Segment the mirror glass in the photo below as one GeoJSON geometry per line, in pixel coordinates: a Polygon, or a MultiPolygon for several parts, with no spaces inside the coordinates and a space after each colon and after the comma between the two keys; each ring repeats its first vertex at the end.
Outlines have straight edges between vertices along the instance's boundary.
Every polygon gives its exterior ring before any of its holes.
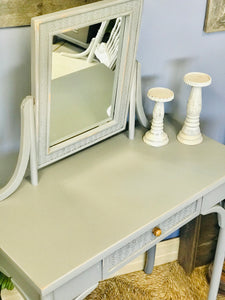
{"type": "Polygon", "coordinates": [[[81,28],[75,28],[59,34],[54,35],[52,41],[52,61],[50,107],[49,142],[50,147],[97,127],[108,122],[113,120],[114,110],[115,105],[116,85],[115,81],[118,64],[117,55],[121,37],[121,28],[122,18],[118,18],[81,28]]]}

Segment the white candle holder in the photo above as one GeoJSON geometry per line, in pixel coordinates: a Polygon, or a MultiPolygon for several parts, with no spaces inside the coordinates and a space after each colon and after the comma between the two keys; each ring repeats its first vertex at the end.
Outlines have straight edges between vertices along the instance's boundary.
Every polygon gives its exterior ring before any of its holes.
{"type": "Polygon", "coordinates": [[[158,147],[166,145],[169,141],[167,134],[163,131],[164,108],[164,102],[168,102],[173,100],[174,98],[174,94],[170,89],[158,87],[159,88],[153,88],[149,90],[147,95],[149,99],[150,99],[156,102],[156,103],[153,110],[153,118],[152,122],[151,129],[144,134],[143,141],[147,144],[156,147],[158,147]]]}
{"type": "Polygon", "coordinates": [[[185,75],[184,78],[184,82],[192,87],[191,91],[187,105],[187,113],[185,121],[183,126],[181,130],[177,136],[178,141],[184,144],[191,145],[195,145],[201,143],[203,139],[200,129],[200,116],[202,105],[202,87],[205,87],[211,84],[211,77],[205,73],[193,72],[185,75]]]}

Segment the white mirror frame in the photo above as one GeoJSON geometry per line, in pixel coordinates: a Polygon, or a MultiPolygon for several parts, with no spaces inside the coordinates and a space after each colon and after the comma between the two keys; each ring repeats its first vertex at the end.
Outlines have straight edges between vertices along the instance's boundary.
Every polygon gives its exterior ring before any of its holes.
{"type": "Polygon", "coordinates": [[[35,107],[37,147],[37,163],[38,169],[83,149],[124,130],[127,122],[128,105],[130,100],[131,91],[132,77],[135,67],[135,59],[138,41],[138,36],[140,24],[142,5],[143,0],[105,0],[98,2],[38,17],[32,19],[32,94],[35,99],[35,107]],[[51,88],[51,57],[52,37],[57,34],[62,33],[74,28],[80,28],[111,19],[114,19],[118,17],[124,17],[125,22],[124,27],[124,32],[122,32],[123,40],[120,46],[118,57],[119,72],[115,79],[116,83],[116,90],[115,111],[113,120],[96,128],[51,147],[49,145],[50,94],[51,88]]]}

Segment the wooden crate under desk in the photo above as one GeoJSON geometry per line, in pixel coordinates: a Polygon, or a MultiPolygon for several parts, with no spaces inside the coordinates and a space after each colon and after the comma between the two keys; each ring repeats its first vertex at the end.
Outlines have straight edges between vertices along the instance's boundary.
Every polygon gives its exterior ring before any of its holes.
{"type": "Polygon", "coordinates": [[[204,216],[199,216],[184,226],[180,230],[180,244],[178,258],[179,262],[187,273],[190,274],[194,269],[196,267],[208,264],[212,262],[214,258],[217,241],[219,229],[216,213],[204,216]]]}

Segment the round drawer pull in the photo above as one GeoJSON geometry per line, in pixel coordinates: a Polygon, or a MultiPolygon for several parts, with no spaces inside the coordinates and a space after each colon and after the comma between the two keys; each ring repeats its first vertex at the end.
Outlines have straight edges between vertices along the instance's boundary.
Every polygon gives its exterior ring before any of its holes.
{"type": "Polygon", "coordinates": [[[158,227],[154,227],[152,231],[153,234],[157,237],[159,237],[160,236],[162,232],[160,228],[158,227]]]}

